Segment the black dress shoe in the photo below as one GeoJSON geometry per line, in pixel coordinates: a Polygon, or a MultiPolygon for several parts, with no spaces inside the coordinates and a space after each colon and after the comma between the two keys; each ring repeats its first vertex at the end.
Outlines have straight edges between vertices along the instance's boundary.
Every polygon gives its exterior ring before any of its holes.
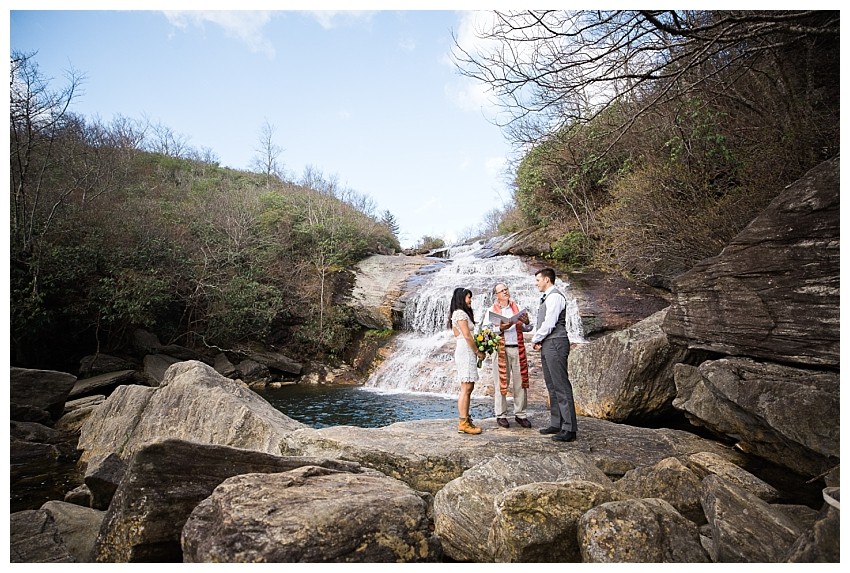
{"type": "Polygon", "coordinates": [[[544,435],[549,434],[557,434],[560,432],[560,428],[554,427],[546,427],[548,428],[543,428],[539,430],[539,433],[544,435]]]}
{"type": "Polygon", "coordinates": [[[576,440],[576,432],[564,432],[562,431],[552,437],[552,439],[556,441],[567,442],[571,442],[576,440]]]}
{"type": "Polygon", "coordinates": [[[531,428],[532,426],[530,422],[527,418],[523,418],[515,417],[516,422],[521,426],[524,428],[531,428]]]}
{"type": "Polygon", "coordinates": [[[498,418],[497,419],[497,424],[502,427],[507,428],[510,426],[509,421],[505,418],[500,418],[502,417],[498,418]]]}

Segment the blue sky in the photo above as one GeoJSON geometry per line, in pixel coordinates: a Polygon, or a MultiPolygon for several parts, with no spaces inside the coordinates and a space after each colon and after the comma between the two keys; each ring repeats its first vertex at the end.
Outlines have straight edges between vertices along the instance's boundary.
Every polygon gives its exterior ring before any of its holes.
{"type": "Polygon", "coordinates": [[[482,87],[459,75],[449,59],[453,31],[464,43],[471,40],[469,23],[481,14],[451,10],[349,11],[200,12],[55,10],[64,4],[13,0],[9,16],[10,49],[37,52],[36,60],[44,74],[59,81],[70,66],[86,75],[83,94],[72,106],[76,113],[109,121],[117,115],[157,122],[184,136],[194,148],[210,148],[225,166],[247,170],[256,154],[261,127],[267,120],[275,129],[275,143],[284,149],[280,158],[289,174],[297,179],[309,164],[341,184],[373,198],[380,211],[390,210],[401,226],[401,243],[407,247],[426,234],[451,240],[478,225],[486,212],[510,201],[511,191],[504,167],[512,152],[500,129],[491,122],[495,112],[486,100],[482,87]]]}

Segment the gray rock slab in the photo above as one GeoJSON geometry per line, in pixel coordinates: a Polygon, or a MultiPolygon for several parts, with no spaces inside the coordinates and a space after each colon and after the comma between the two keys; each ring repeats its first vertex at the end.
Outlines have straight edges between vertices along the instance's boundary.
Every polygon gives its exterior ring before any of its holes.
{"type": "Polygon", "coordinates": [[[10,563],[71,563],[76,562],[63,541],[53,517],[47,510],[26,510],[12,513],[10,517],[10,563]]]}
{"type": "Polygon", "coordinates": [[[116,372],[106,373],[83,379],[77,380],[69,393],[69,398],[76,398],[88,395],[97,390],[116,386],[120,384],[125,384],[132,383],[136,373],[136,370],[122,370],[116,372]]]}
{"type": "MultiPolygon", "coordinates": [[[[515,427],[504,429],[497,426],[495,418],[475,421],[483,428],[482,434],[475,436],[457,433],[457,419],[400,422],[381,428],[364,428],[341,426],[318,429],[305,428],[287,434],[282,445],[284,454],[345,459],[355,461],[406,482],[416,490],[434,493],[468,469],[499,454],[521,458],[532,458],[565,452],[582,452],[598,466],[618,476],[629,469],[654,464],[668,457],[703,452],[713,452],[733,463],[745,464],[746,456],[719,443],[679,430],[642,428],[579,416],[577,441],[568,443],[556,442],[536,431],[515,427]]],[[[537,428],[543,426],[539,421],[532,419],[537,428]]]]}
{"type": "Polygon", "coordinates": [[[104,512],[70,503],[59,501],[49,501],[42,505],[41,509],[47,511],[52,515],[60,535],[68,550],[78,563],[93,562],[93,553],[94,545],[104,517],[104,512]]]}
{"type": "Polygon", "coordinates": [[[780,509],[773,507],[753,494],[715,475],[710,475],[703,479],[703,508],[712,532],[711,538],[715,548],[716,560],[720,562],[761,563],[774,563],[783,562],[791,548],[803,531],[799,523],[780,509]]]}
{"type": "Polygon", "coordinates": [[[354,474],[310,466],[282,473],[240,475],[226,480],[195,508],[183,527],[182,542],[185,562],[254,563],[317,563],[338,562],[399,563],[436,561],[440,556],[438,544],[429,530],[425,500],[405,484],[382,475],[354,474]]]}
{"type": "Polygon", "coordinates": [[[719,434],[725,434],[737,440],[740,448],[804,475],[816,476],[837,465],[840,448],[840,405],[839,376],[837,372],[811,370],[738,358],[730,358],[704,362],[697,367],[680,364],[675,367],[675,379],[678,393],[673,406],[684,411],[689,418],[719,434]]]}
{"type": "Polygon", "coordinates": [[[686,346],[737,356],[746,356],[788,364],[815,365],[837,369],[840,363],[840,159],[836,157],[819,165],[779,194],[764,211],[728,244],[718,256],[704,260],[674,280],[674,296],[663,328],[671,338],[686,346]]]}
{"type": "MultiPolygon", "coordinates": [[[[12,367],[10,376],[9,389],[10,402],[21,407],[29,407],[47,412],[53,421],[57,420],[62,415],[65,403],[77,379],[74,375],[68,373],[49,370],[28,369],[12,367]]],[[[28,419],[20,419],[20,421],[32,421],[28,419]]]]}

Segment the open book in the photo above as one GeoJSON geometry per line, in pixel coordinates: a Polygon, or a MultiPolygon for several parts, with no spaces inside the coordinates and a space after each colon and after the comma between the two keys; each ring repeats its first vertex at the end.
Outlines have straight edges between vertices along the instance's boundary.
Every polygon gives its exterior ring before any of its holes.
{"type": "Polygon", "coordinates": [[[523,309],[509,318],[505,317],[500,314],[496,313],[491,310],[488,314],[488,322],[498,325],[501,322],[507,322],[513,325],[520,321],[521,317],[528,315],[528,309],[523,309]]]}

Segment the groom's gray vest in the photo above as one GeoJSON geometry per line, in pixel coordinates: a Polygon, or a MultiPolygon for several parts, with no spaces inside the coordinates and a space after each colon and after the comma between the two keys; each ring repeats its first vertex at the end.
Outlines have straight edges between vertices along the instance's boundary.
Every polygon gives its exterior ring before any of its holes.
{"type": "MultiPolygon", "coordinates": [[[[566,328],[566,305],[558,317],[555,325],[552,331],[543,340],[557,338],[568,338],[568,334],[566,328]]],[[[560,290],[555,288],[547,295],[545,295],[538,309],[537,313],[536,330],[539,330],[546,316],[546,302],[551,295],[556,294],[562,296],[566,302],[566,298],[560,290]]]]}

